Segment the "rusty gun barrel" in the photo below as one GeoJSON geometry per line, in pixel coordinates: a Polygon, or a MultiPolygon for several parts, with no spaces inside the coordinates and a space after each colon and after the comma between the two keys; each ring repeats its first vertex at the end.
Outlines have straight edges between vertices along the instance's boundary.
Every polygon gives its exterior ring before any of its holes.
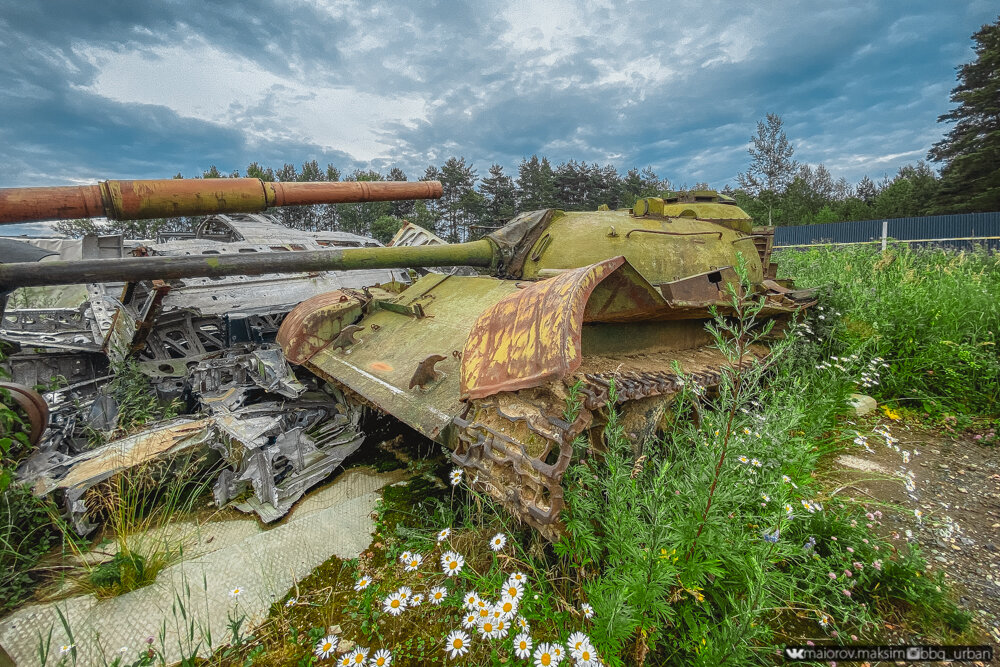
{"type": "Polygon", "coordinates": [[[0,189],[0,224],[46,220],[103,217],[115,220],[126,220],[207,215],[222,213],[256,213],[275,207],[319,204],[440,198],[443,186],[437,181],[397,182],[362,181],[332,182],[267,182],[253,178],[220,178],[214,179],[109,180],[95,185],[79,186],[11,188],[0,189]]]}
{"type": "Polygon", "coordinates": [[[133,282],[141,280],[229,276],[340,270],[419,267],[468,266],[490,267],[497,262],[494,245],[488,238],[472,242],[429,246],[356,248],[269,253],[167,256],[72,261],[30,262],[0,264],[0,295],[18,287],[107,282],[133,282]]]}

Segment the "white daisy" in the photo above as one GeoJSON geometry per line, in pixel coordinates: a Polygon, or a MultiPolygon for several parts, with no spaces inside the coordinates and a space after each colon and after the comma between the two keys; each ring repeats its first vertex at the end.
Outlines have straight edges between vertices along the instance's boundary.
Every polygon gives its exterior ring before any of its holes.
{"type": "Polygon", "coordinates": [[[317,657],[321,659],[326,659],[335,652],[339,642],[339,639],[334,635],[328,635],[316,644],[314,652],[317,657]]]}
{"type": "Polygon", "coordinates": [[[412,607],[416,607],[421,605],[423,601],[423,594],[413,594],[408,601],[408,606],[412,607]]]}
{"type": "Polygon", "coordinates": [[[71,652],[75,648],[75,644],[70,644],[68,645],[64,645],[60,646],[60,654],[65,654],[71,652]]]}
{"type": "Polygon", "coordinates": [[[565,649],[563,645],[559,643],[552,643],[552,654],[556,660],[557,664],[564,658],[564,653],[565,649]]]}
{"type": "Polygon", "coordinates": [[[243,592],[243,590],[241,587],[237,586],[229,592],[229,596],[232,598],[236,598],[240,596],[243,592]]]}
{"type": "Polygon", "coordinates": [[[354,587],[354,590],[359,592],[369,587],[371,583],[371,579],[366,576],[361,576],[357,581],[354,587]]]}
{"type": "Polygon", "coordinates": [[[506,637],[510,628],[509,624],[506,620],[502,619],[496,622],[496,630],[494,634],[494,638],[502,638],[506,637]]]}
{"type": "Polygon", "coordinates": [[[523,659],[527,659],[530,657],[532,648],[532,641],[528,633],[524,632],[516,636],[513,641],[513,644],[516,657],[523,659]]]}
{"type": "Polygon", "coordinates": [[[488,638],[496,638],[497,624],[492,618],[485,618],[478,626],[478,630],[480,634],[488,638]]]}
{"type": "Polygon", "coordinates": [[[571,653],[575,655],[578,650],[584,645],[589,643],[589,638],[583,633],[578,631],[570,635],[568,639],[568,646],[571,653]]]}
{"type": "Polygon", "coordinates": [[[518,603],[516,599],[510,597],[505,594],[504,595],[500,602],[497,606],[497,610],[501,612],[502,616],[505,620],[510,620],[516,615],[518,607],[518,603]]]}
{"type": "Polygon", "coordinates": [[[477,609],[480,599],[477,593],[473,591],[466,593],[464,600],[464,607],[471,609],[477,609]]]}
{"type": "Polygon", "coordinates": [[[350,664],[356,667],[364,665],[367,660],[369,649],[367,648],[358,647],[353,652],[349,654],[350,664]]]}
{"type": "Polygon", "coordinates": [[[464,558],[459,554],[450,550],[441,555],[441,563],[444,573],[448,576],[453,576],[458,574],[461,570],[464,564],[464,558]]]}
{"type": "Polygon", "coordinates": [[[497,552],[501,550],[506,545],[507,539],[503,533],[499,533],[491,538],[490,547],[493,551],[497,552]]]}
{"type": "Polygon", "coordinates": [[[383,604],[383,611],[394,616],[399,616],[405,609],[406,603],[398,590],[384,599],[383,604]]]}
{"type": "Polygon", "coordinates": [[[342,656],[338,663],[338,667],[352,667],[353,663],[352,662],[352,654],[348,653],[342,656]]]}
{"type": "Polygon", "coordinates": [[[511,598],[516,601],[519,601],[523,595],[524,590],[522,585],[516,582],[508,581],[505,585],[503,592],[503,595],[511,598]]]}
{"type": "Polygon", "coordinates": [[[387,649],[379,649],[372,657],[369,663],[370,667],[390,667],[392,659],[392,653],[387,649]]]}
{"type": "Polygon", "coordinates": [[[438,532],[437,537],[437,542],[441,542],[445,540],[449,537],[451,533],[451,527],[447,527],[438,532]]]}
{"type": "Polygon", "coordinates": [[[450,476],[451,485],[456,486],[461,483],[462,479],[463,471],[457,468],[451,471],[450,476]]]}
{"type": "Polygon", "coordinates": [[[412,552],[408,551],[404,551],[400,556],[400,562],[406,565],[413,556],[412,552]]]}
{"type": "Polygon", "coordinates": [[[471,612],[465,616],[462,623],[462,627],[467,629],[471,629],[475,628],[478,624],[479,620],[479,616],[478,612],[471,612]]]}
{"type": "Polygon", "coordinates": [[[450,651],[450,658],[456,658],[463,655],[468,652],[470,641],[468,634],[460,630],[454,630],[448,636],[446,642],[446,651],[450,651]]]}
{"type": "Polygon", "coordinates": [[[581,604],[581,609],[586,619],[591,619],[594,615],[594,610],[590,604],[585,602],[581,604]]]}
{"type": "Polygon", "coordinates": [[[447,588],[440,586],[431,588],[429,595],[429,601],[434,605],[438,605],[442,603],[447,595],[447,588]]]}
{"type": "Polygon", "coordinates": [[[527,576],[520,572],[516,572],[509,575],[508,580],[509,583],[516,583],[522,585],[526,585],[527,581],[527,576]]]}
{"type": "Polygon", "coordinates": [[[400,586],[398,590],[399,593],[404,602],[408,602],[413,593],[411,588],[407,586],[400,586]]]}
{"type": "Polygon", "coordinates": [[[410,558],[406,561],[404,567],[405,571],[416,571],[422,563],[422,559],[423,557],[419,554],[412,554],[410,558]]]}
{"type": "Polygon", "coordinates": [[[514,626],[524,633],[530,632],[530,625],[525,618],[521,616],[517,616],[513,622],[514,626]]]}
{"type": "Polygon", "coordinates": [[[600,663],[596,651],[592,645],[589,642],[584,645],[576,652],[573,655],[576,661],[576,667],[597,667],[600,663]]]}
{"type": "Polygon", "coordinates": [[[558,664],[554,654],[552,645],[545,643],[541,643],[535,650],[533,655],[535,667],[549,667],[558,664]]]}

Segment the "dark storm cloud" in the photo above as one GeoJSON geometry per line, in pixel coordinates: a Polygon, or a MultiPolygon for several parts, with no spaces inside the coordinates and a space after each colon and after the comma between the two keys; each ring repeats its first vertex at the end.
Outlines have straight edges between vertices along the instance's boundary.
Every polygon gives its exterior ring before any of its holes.
{"type": "MultiPolygon", "coordinates": [[[[439,2],[403,3],[277,2],[221,3],[184,1],[155,3],[17,3],[0,20],[0,81],[8,95],[0,98],[3,186],[101,177],[194,175],[214,163],[223,171],[242,169],[252,160],[271,166],[314,159],[343,168],[403,166],[412,178],[451,155],[463,155],[483,173],[493,160],[511,168],[535,152],[557,162],[571,159],[614,163],[622,169],[648,164],[677,183],[703,181],[721,187],[746,166],[746,145],[757,120],[769,112],[780,113],[801,161],[828,164],[835,175],[855,181],[867,172],[877,178],[921,157],[946,128],[935,121],[947,108],[956,66],[972,57],[968,35],[996,15],[985,3],[808,3],[750,7],[745,3],[661,2],[534,4],[439,2]],[[195,112],[197,102],[179,88],[175,99],[151,102],[134,90],[168,86],[167,80],[139,82],[117,91],[101,78],[109,59],[162,63],[166,72],[179,47],[215,57],[204,69],[237,62],[248,79],[232,86],[254,94],[213,101],[217,108],[195,112]],[[368,107],[342,117],[313,108],[329,95],[363,98],[368,107]],[[327,137],[335,129],[345,146],[327,137]],[[346,141],[364,135],[368,144],[346,141]]],[[[211,71],[191,71],[192,78],[205,78],[211,71]]]]}

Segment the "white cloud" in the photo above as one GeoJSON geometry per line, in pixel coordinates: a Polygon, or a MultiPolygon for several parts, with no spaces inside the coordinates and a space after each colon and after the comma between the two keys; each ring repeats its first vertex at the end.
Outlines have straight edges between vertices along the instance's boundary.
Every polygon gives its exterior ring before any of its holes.
{"type": "Polygon", "coordinates": [[[359,161],[368,161],[389,156],[392,145],[384,136],[394,125],[412,127],[427,116],[427,104],[417,95],[395,96],[362,91],[353,86],[326,83],[326,72],[309,69],[301,71],[293,81],[265,69],[260,64],[220,50],[199,39],[190,39],[181,45],[143,50],[114,50],[86,45],[77,46],[76,52],[96,68],[98,73],[90,84],[79,89],[125,104],[148,104],[166,107],[181,116],[210,122],[228,127],[243,124],[251,145],[255,137],[292,139],[347,153],[359,161]]]}

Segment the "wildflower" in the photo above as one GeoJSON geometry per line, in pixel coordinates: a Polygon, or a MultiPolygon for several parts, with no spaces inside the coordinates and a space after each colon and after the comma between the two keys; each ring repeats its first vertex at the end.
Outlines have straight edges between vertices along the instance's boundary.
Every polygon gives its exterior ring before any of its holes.
{"type": "Polygon", "coordinates": [[[901,453],[903,462],[904,464],[909,463],[910,459],[910,452],[905,450],[904,449],[901,453]]]}
{"type": "Polygon", "coordinates": [[[850,590],[847,589],[843,589],[842,591],[843,595],[844,595],[849,598],[851,597],[851,593],[850,590]]]}
{"type": "Polygon", "coordinates": [[[745,427],[743,429],[744,434],[748,436],[752,433],[751,432],[749,428],[745,427]]]}
{"type": "Polygon", "coordinates": [[[532,646],[532,641],[527,632],[523,632],[515,637],[513,642],[515,655],[520,659],[528,659],[531,654],[532,646]]]}
{"type": "Polygon", "coordinates": [[[366,589],[370,586],[371,582],[370,578],[362,575],[357,581],[354,587],[354,590],[359,592],[366,589]]]}
{"type": "Polygon", "coordinates": [[[526,633],[530,631],[530,625],[525,618],[521,616],[517,616],[514,621],[513,625],[518,628],[521,632],[526,633]]]}
{"type": "Polygon", "coordinates": [[[780,532],[776,527],[773,531],[769,532],[766,531],[762,532],[762,536],[765,541],[773,544],[779,542],[780,532]]]}
{"type": "Polygon", "coordinates": [[[846,547],[846,551],[853,554],[854,553],[854,549],[851,547],[846,547]]]}
{"type": "Polygon", "coordinates": [[[553,652],[553,646],[547,643],[541,643],[535,651],[533,655],[536,667],[549,667],[558,663],[553,652]]]}
{"type": "Polygon", "coordinates": [[[232,598],[237,598],[242,594],[243,590],[243,589],[238,586],[234,588],[229,592],[229,596],[232,598]]]}
{"type": "Polygon", "coordinates": [[[517,600],[505,594],[496,609],[500,611],[503,618],[508,620],[513,618],[516,615],[518,606],[517,600]]]}
{"type": "Polygon", "coordinates": [[[491,538],[490,547],[493,551],[497,552],[501,550],[506,544],[507,538],[503,533],[499,533],[491,538]]]}
{"type": "Polygon", "coordinates": [[[453,576],[458,574],[461,570],[464,564],[464,559],[460,554],[450,551],[441,555],[441,563],[444,573],[448,576],[453,576]]]}
{"type": "Polygon", "coordinates": [[[450,658],[456,658],[463,655],[468,652],[470,640],[468,634],[460,630],[454,630],[448,636],[446,642],[446,651],[450,651],[450,658]]]}
{"type": "Polygon", "coordinates": [[[449,537],[451,533],[451,527],[447,527],[438,532],[437,537],[437,542],[441,542],[445,540],[449,537]]]}
{"type": "Polygon", "coordinates": [[[759,468],[763,465],[761,463],[758,459],[755,458],[751,459],[750,464],[755,467],[759,468]]]}
{"type": "Polygon", "coordinates": [[[468,629],[473,629],[477,625],[479,620],[479,616],[478,612],[471,612],[465,616],[462,622],[462,627],[468,629]]]}
{"type": "Polygon", "coordinates": [[[849,569],[845,569],[844,572],[845,576],[849,578],[853,577],[853,574],[851,570],[849,569]]]}
{"type": "Polygon", "coordinates": [[[516,572],[511,574],[508,578],[508,582],[517,583],[523,585],[527,583],[527,578],[522,572],[516,572]]]}
{"type": "Polygon", "coordinates": [[[749,462],[749,458],[744,455],[742,455],[738,457],[739,462],[744,464],[748,464],[749,462]]]}
{"type": "Polygon", "coordinates": [[[505,586],[503,593],[505,596],[509,597],[515,601],[519,601],[523,595],[523,586],[516,582],[508,581],[505,586]]]}
{"type": "Polygon", "coordinates": [[[317,642],[314,652],[317,657],[321,659],[326,659],[335,652],[339,642],[339,639],[334,635],[329,635],[317,642]]]}
{"type": "Polygon", "coordinates": [[[368,648],[357,647],[349,656],[351,665],[359,666],[365,664],[369,650],[368,648]]]}
{"type": "Polygon", "coordinates": [[[876,570],[881,571],[882,567],[882,563],[881,558],[877,560],[873,561],[872,565],[876,570]]]}
{"type": "Polygon", "coordinates": [[[508,623],[505,619],[501,619],[495,622],[496,627],[494,635],[494,638],[502,638],[506,637],[510,628],[508,623]]]}
{"type": "Polygon", "coordinates": [[[384,599],[383,604],[383,611],[397,617],[405,610],[406,602],[398,590],[384,599]]]}
{"type": "Polygon", "coordinates": [[[822,615],[819,621],[820,625],[825,628],[829,625],[830,621],[830,618],[824,614],[825,615],[822,615]]]}
{"type": "Polygon", "coordinates": [[[765,503],[769,502],[770,500],[769,494],[763,493],[761,495],[765,503]]]}
{"type": "Polygon", "coordinates": [[[568,646],[571,653],[575,655],[578,650],[584,645],[590,643],[589,639],[583,632],[575,632],[570,635],[568,639],[568,646]]]}
{"type": "Polygon", "coordinates": [[[592,606],[588,603],[585,602],[581,604],[581,609],[586,619],[591,619],[594,615],[594,611],[592,606]]]}
{"type": "Polygon", "coordinates": [[[296,597],[292,597],[287,600],[285,604],[285,607],[291,607],[295,605],[297,601],[296,597]]]}
{"type": "Polygon", "coordinates": [[[75,646],[75,644],[70,644],[68,645],[64,645],[60,646],[60,654],[65,654],[70,652],[74,650],[75,646]]]}
{"type": "Polygon", "coordinates": [[[392,655],[388,649],[381,649],[373,655],[369,664],[373,667],[388,667],[391,665],[392,655]]]}
{"type": "Polygon", "coordinates": [[[447,589],[441,586],[434,587],[430,590],[429,597],[430,602],[434,605],[438,605],[442,603],[447,595],[447,589]]]}
{"type": "Polygon", "coordinates": [[[456,468],[451,471],[450,476],[450,481],[453,486],[456,486],[461,483],[462,479],[463,471],[460,469],[456,468]]]}
{"type": "Polygon", "coordinates": [[[914,512],[915,517],[920,521],[922,520],[923,512],[919,509],[915,509],[914,512]]]}
{"type": "Polygon", "coordinates": [[[404,551],[400,556],[400,562],[405,565],[411,560],[413,556],[412,552],[408,551],[404,551]]]}
{"type": "Polygon", "coordinates": [[[860,435],[859,435],[855,438],[854,439],[854,443],[859,446],[863,446],[867,445],[867,440],[864,436],[860,435]]]}
{"type": "Polygon", "coordinates": [[[410,559],[407,560],[405,566],[405,571],[416,571],[419,567],[422,562],[422,556],[419,554],[413,554],[410,559]]]}
{"type": "Polygon", "coordinates": [[[577,667],[594,667],[599,664],[599,659],[594,648],[589,641],[580,646],[580,648],[572,653],[573,656],[576,660],[577,667]]]}
{"type": "Polygon", "coordinates": [[[477,593],[472,590],[465,595],[463,603],[466,608],[471,609],[475,609],[478,605],[480,599],[477,593]]]}
{"type": "Polygon", "coordinates": [[[864,567],[863,563],[859,561],[854,561],[852,564],[855,570],[860,571],[862,571],[864,567]]]}
{"type": "Polygon", "coordinates": [[[412,589],[407,586],[401,586],[398,590],[404,602],[408,602],[409,597],[412,595],[412,589]]]}
{"type": "Polygon", "coordinates": [[[341,667],[351,667],[352,663],[352,655],[348,653],[348,654],[343,655],[338,664],[341,667]]]}
{"type": "Polygon", "coordinates": [[[837,576],[834,572],[830,572],[829,571],[828,576],[831,580],[836,580],[837,576]]]}
{"type": "Polygon", "coordinates": [[[881,519],[882,517],[882,513],[880,510],[876,510],[875,513],[874,513],[877,519],[881,519]]]}
{"type": "Polygon", "coordinates": [[[408,602],[408,606],[412,607],[416,607],[421,605],[423,601],[423,594],[415,594],[410,598],[408,602]]]}
{"type": "Polygon", "coordinates": [[[484,636],[488,638],[495,638],[496,628],[496,624],[492,618],[485,618],[478,626],[478,631],[484,636]]]}
{"type": "Polygon", "coordinates": [[[791,504],[784,504],[784,509],[789,519],[792,518],[793,514],[793,508],[791,504]]]}

